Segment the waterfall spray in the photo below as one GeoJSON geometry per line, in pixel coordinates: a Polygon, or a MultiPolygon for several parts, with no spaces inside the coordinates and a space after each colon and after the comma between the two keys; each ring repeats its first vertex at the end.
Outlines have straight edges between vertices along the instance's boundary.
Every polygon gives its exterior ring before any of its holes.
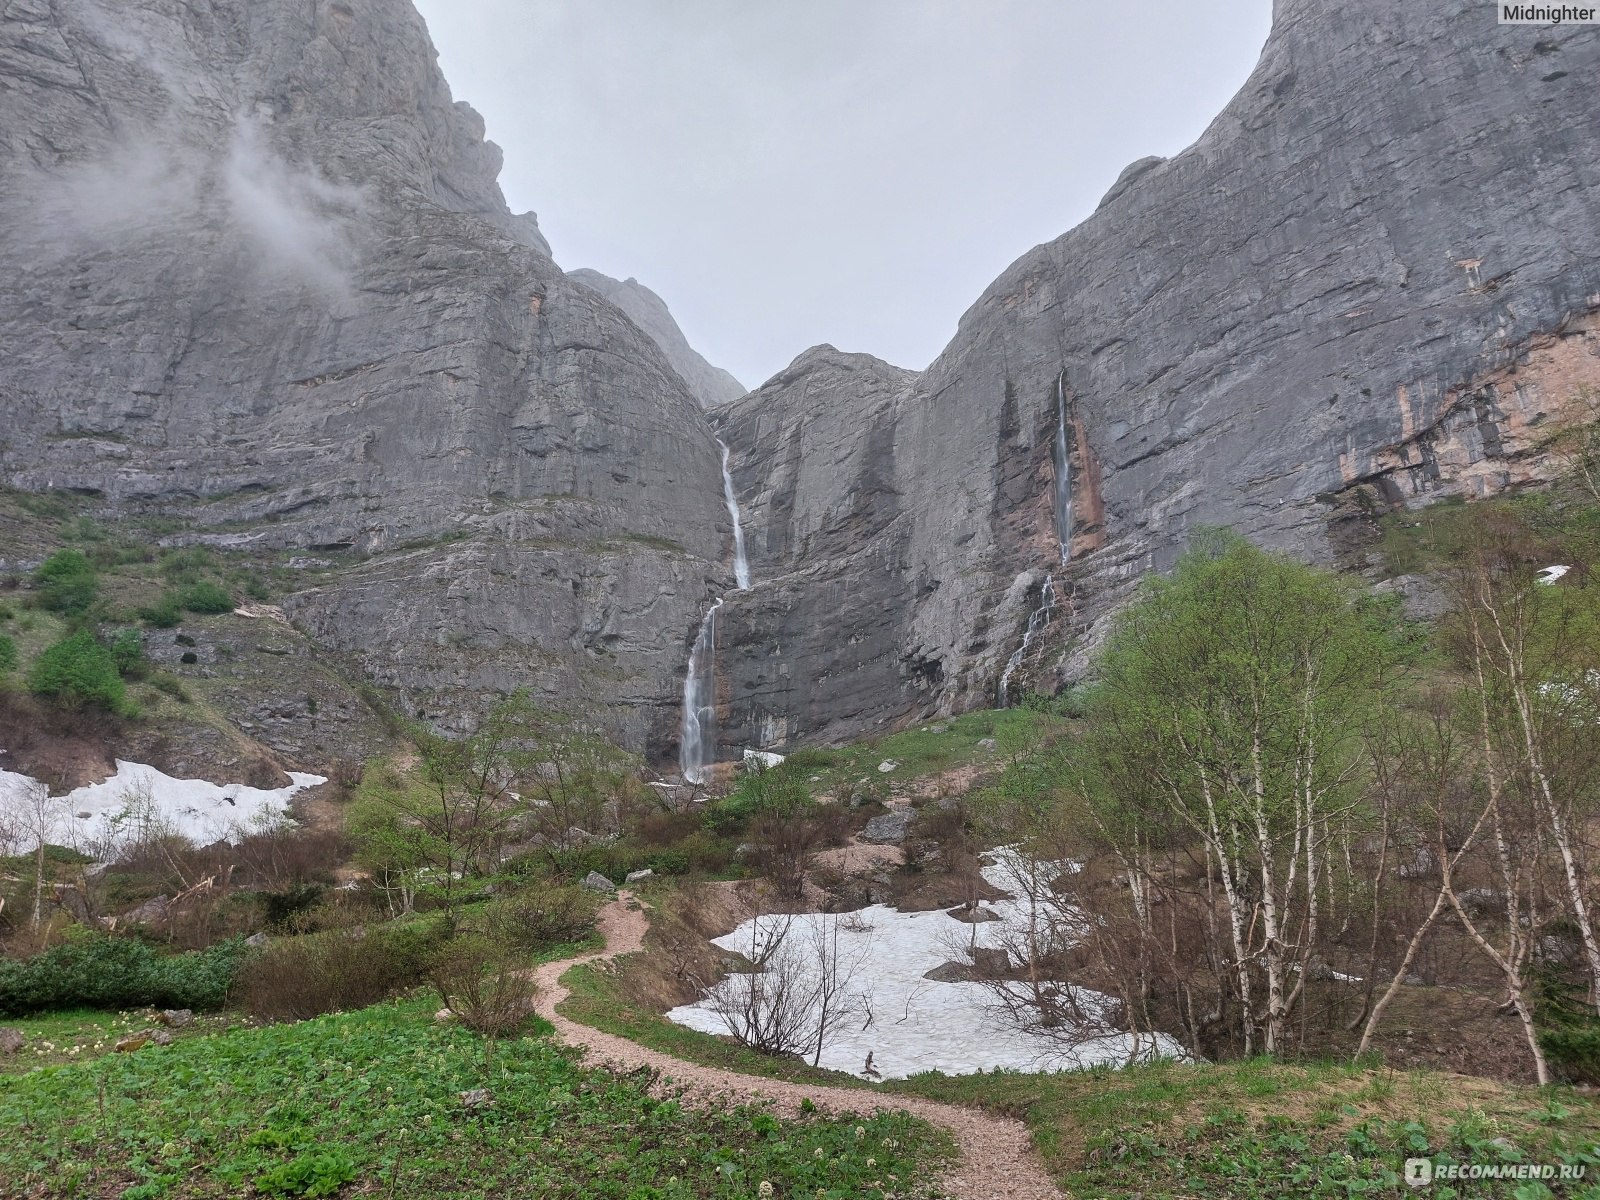
{"type": "Polygon", "coordinates": [[[1008,707],[1010,681],[1015,672],[1021,665],[1034,639],[1048,626],[1056,604],[1056,595],[1052,576],[1047,575],[1041,593],[1041,605],[1031,615],[1021,644],[1010,657],[1001,677],[998,694],[998,705],[1002,708],[1008,707]]]}
{"type": "Polygon", "coordinates": [[[705,782],[707,768],[714,757],[715,735],[715,677],[716,613],[724,601],[718,597],[705,615],[692,649],[684,685],[679,757],[680,771],[685,781],[697,785],[705,782]]]}
{"type": "Polygon", "coordinates": [[[730,453],[729,447],[718,438],[717,443],[721,451],[721,469],[725,503],[733,527],[735,547],[735,573],[738,590],[747,590],[750,586],[750,574],[740,516],[740,512],[729,467],[730,453]]]}
{"type": "Polygon", "coordinates": [[[1070,563],[1073,516],[1072,483],[1064,379],[1064,372],[1058,378],[1056,392],[1057,421],[1053,453],[1055,482],[1054,511],[1056,532],[1060,547],[1060,557],[1063,564],[1070,563]]]}

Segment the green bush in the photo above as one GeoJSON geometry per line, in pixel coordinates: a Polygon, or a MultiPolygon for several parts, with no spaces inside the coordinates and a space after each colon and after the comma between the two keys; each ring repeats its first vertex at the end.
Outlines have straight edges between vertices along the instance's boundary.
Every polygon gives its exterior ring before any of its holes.
{"type": "Polygon", "coordinates": [[[79,1008],[114,1010],[144,1007],[214,1010],[223,1006],[247,949],[238,937],[205,950],[166,956],[141,941],[88,931],[27,960],[0,959],[0,1016],[19,1017],[41,1012],[79,1008]]]}
{"type": "Polygon", "coordinates": [[[137,630],[127,629],[118,632],[113,639],[110,648],[110,652],[118,673],[125,677],[142,678],[147,672],[147,662],[145,658],[143,638],[137,630]]]}
{"type": "Polygon", "coordinates": [[[18,655],[16,645],[12,639],[0,634],[0,674],[14,670],[18,661],[18,655]]]}
{"type": "MultiPolygon", "coordinates": [[[[1600,1021],[1586,1002],[1583,988],[1555,968],[1547,966],[1537,973],[1535,1012],[1539,1043],[1553,1075],[1564,1082],[1587,1085],[1600,1084],[1600,1021]]],[[[1557,929],[1555,936],[1565,934],[1576,943],[1576,929],[1557,929]]]]}
{"type": "Polygon", "coordinates": [[[171,592],[165,592],[155,604],[142,607],[138,611],[139,618],[153,628],[168,629],[177,627],[182,621],[182,608],[178,596],[171,592]]]}
{"type": "Polygon", "coordinates": [[[49,610],[69,615],[81,615],[91,607],[97,595],[98,586],[95,568],[84,554],[76,550],[61,550],[54,554],[39,567],[33,578],[41,606],[49,610]]]}
{"type": "Polygon", "coordinates": [[[98,643],[90,631],[82,630],[55,643],[44,651],[29,670],[27,680],[30,691],[69,706],[97,705],[118,713],[127,712],[125,688],[113,652],[98,643]]]}
{"type": "Polygon", "coordinates": [[[235,606],[232,598],[227,591],[212,581],[201,581],[184,589],[180,596],[181,607],[191,612],[203,614],[214,614],[231,612],[235,606]]]}

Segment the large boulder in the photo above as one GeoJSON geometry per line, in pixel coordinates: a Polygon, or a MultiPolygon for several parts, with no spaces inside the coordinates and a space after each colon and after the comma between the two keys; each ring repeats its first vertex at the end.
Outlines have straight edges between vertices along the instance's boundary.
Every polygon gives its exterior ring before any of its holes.
{"type": "Polygon", "coordinates": [[[915,813],[909,809],[900,809],[872,817],[868,822],[861,836],[863,842],[877,844],[900,845],[905,841],[915,813]]]}

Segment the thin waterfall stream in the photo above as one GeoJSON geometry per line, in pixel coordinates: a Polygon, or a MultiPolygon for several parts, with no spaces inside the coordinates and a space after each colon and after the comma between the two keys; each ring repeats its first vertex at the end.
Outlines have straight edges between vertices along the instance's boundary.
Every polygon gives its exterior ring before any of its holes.
{"type": "Polygon", "coordinates": [[[720,439],[716,439],[721,451],[721,470],[725,503],[733,527],[735,550],[735,573],[738,590],[747,590],[750,586],[750,574],[738,502],[735,493],[729,465],[731,449],[720,439]]]}
{"type": "Polygon", "coordinates": [[[1053,576],[1047,575],[1042,589],[1040,606],[1031,614],[1021,643],[1010,657],[1001,677],[998,694],[998,703],[1001,708],[1008,707],[1010,681],[1015,672],[1021,665],[1034,640],[1048,625],[1056,604],[1056,597],[1053,576]]]}
{"type": "Polygon", "coordinates": [[[1057,379],[1056,394],[1057,420],[1053,456],[1055,482],[1054,513],[1057,537],[1060,545],[1060,557],[1063,564],[1070,563],[1073,517],[1072,481],[1065,394],[1064,373],[1057,379]]]}
{"type": "MultiPolygon", "coordinates": [[[[1061,564],[1070,564],[1073,517],[1072,481],[1064,371],[1056,382],[1056,425],[1052,453],[1054,472],[1054,499],[1053,512],[1061,564]]],[[[1022,664],[1034,641],[1048,625],[1055,609],[1057,600],[1053,575],[1047,575],[1041,593],[1041,604],[1030,615],[1021,643],[1008,660],[1001,677],[998,690],[998,705],[1003,708],[1009,705],[1011,679],[1022,664]]]]}
{"type": "MultiPolygon", "coordinates": [[[[709,768],[715,761],[717,611],[724,605],[723,597],[716,597],[703,619],[691,652],[684,685],[679,754],[680,773],[686,782],[696,785],[705,783],[709,768]]],[[[724,499],[734,532],[736,591],[748,591],[751,581],[740,511],[730,470],[730,448],[718,437],[724,499]]]]}

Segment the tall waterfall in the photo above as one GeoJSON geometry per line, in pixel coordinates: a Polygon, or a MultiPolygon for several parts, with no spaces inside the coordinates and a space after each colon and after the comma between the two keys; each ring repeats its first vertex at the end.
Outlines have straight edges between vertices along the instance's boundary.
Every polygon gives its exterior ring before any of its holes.
{"type": "Polygon", "coordinates": [[[1057,423],[1053,452],[1055,482],[1054,513],[1057,537],[1060,544],[1060,556],[1063,564],[1070,562],[1073,518],[1072,483],[1064,382],[1065,372],[1058,378],[1056,391],[1057,423]]]}
{"type": "MultiPolygon", "coordinates": [[[[716,716],[716,658],[717,612],[724,603],[719,596],[705,615],[692,649],[684,685],[679,754],[680,773],[686,782],[696,785],[706,783],[709,767],[715,762],[716,748],[715,720],[716,716]]],[[[725,504],[734,530],[736,586],[739,591],[749,590],[751,579],[738,503],[731,476],[729,447],[719,438],[717,444],[721,452],[721,470],[725,504]]]]}
{"type": "Polygon", "coordinates": [[[705,782],[707,769],[715,755],[715,681],[716,613],[724,601],[718,597],[705,615],[692,649],[684,685],[679,754],[680,771],[685,781],[697,785],[705,782]]]}
{"type": "Polygon", "coordinates": [[[1030,616],[1022,642],[1009,659],[1000,680],[998,696],[998,707],[1005,708],[1009,703],[1009,689],[1011,678],[1022,663],[1028,650],[1035,639],[1048,625],[1056,605],[1056,595],[1052,576],[1047,575],[1041,594],[1041,605],[1030,616]]]}
{"type": "Polygon", "coordinates": [[[740,516],[740,512],[729,467],[730,455],[729,447],[718,438],[717,443],[721,451],[721,469],[725,503],[733,527],[735,547],[735,573],[738,590],[747,590],[750,586],[750,574],[740,516]]]}

